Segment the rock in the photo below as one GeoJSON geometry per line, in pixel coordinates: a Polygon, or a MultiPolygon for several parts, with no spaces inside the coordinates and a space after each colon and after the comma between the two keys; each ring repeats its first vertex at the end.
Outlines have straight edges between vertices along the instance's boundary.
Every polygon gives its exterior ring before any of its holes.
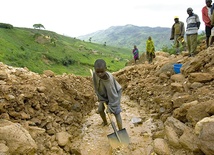
{"type": "Polygon", "coordinates": [[[181,83],[185,81],[185,76],[182,74],[175,74],[171,76],[170,79],[175,82],[181,82],[181,83]]]}
{"type": "Polygon", "coordinates": [[[179,137],[177,136],[179,136],[172,127],[168,126],[165,126],[165,134],[169,143],[169,145],[172,145],[173,147],[180,148],[181,146],[179,142],[179,137]]]}
{"type": "Polygon", "coordinates": [[[210,81],[214,79],[214,78],[211,74],[207,73],[190,73],[189,78],[188,78],[190,82],[194,83],[192,82],[198,82],[205,83],[210,81]]]}
{"type": "Polygon", "coordinates": [[[193,82],[190,87],[190,88],[195,89],[199,88],[203,86],[203,84],[199,82],[193,82]]]}
{"type": "Polygon", "coordinates": [[[35,151],[36,153],[37,146],[35,142],[32,138],[28,131],[24,129],[21,125],[17,123],[13,123],[9,121],[5,120],[1,119],[3,120],[0,120],[0,139],[6,141],[7,147],[9,148],[9,152],[12,154],[23,154],[34,155],[35,151]]]}
{"type": "Polygon", "coordinates": [[[173,111],[173,117],[183,122],[186,122],[187,120],[186,116],[188,111],[188,109],[189,109],[194,106],[198,104],[198,101],[193,101],[191,102],[182,104],[181,106],[173,111]]]}
{"type": "Polygon", "coordinates": [[[186,128],[183,133],[179,139],[180,144],[184,147],[182,148],[185,148],[192,151],[192,152],[197,153],[195,152],[200,152],[200,149],[198,147],[199,141],[198,137],[194,134],[194,132],[192,128],[186,128]]]}
{"type": "Polygon", "coordinates": [[[36,138],[38,136],[44,133],[45,133],[46,130],[45,129],[33,126],[29,126],[28,128],[29,132],[32,137],[32,138],[36,138]]]}
{"type": "Polygon", "coordinates": [[[196,104],[193,106],[189,107],[189,109],[187,109],[187,113],[186,117],[188,121],[192,123],[194,125],[199,121],[206,117],[210,116],[206,110],[209,107],[214,104],[213,102],[211,102],[207,101],[209,102],[204,102],[196,104]]]}
{"type": "Polygon", "coordinates": [[[182,106],[182,104],[189,102],[193,100],[191,96],[188,94],[181,94],[177,93],[179,94],[174,94],[172,98],[173,108],[177,108],[181,106],[182,106]]]}
{"type": "Polygon", "coordinates": [[[47,76],[48,77],[54,77],[55,75],[56,74],[52,71],[50,70],[47,70],[43,71],[43,74],[47,76]]]}
{"type": "Polygon", "coordinates": [[[41,93],[44,93],[46,91],[46,87],[44,86],[40,86],[42,87],[37,87],[37,91],[41,93]]]}
{"type": "Polygon", "coordinates": [[[177,137],[180,137],[183,133],[186,128],[188,128],[185,124],[171,116],[172,117],[168,117],[166,121],[164,123],[166,129],[166,125],[167,126],[172,128],[169,130],[173,130],[173,133],[174,131],[177,135],[177,137]]]}
{"type": "Polygon", "coordinates": [[[183,85],[179,83],[171,83],[171,90],[175,91],[176,92],[183,92],[184,90],[183,85]]]}
{"type": "Polygon", "coordinates": [[[66,132],[60,132],[56,134],[56,139],[59,145],[60,146],[64,146],[69,142],[69,138],[72,136],[66,132]]]}
{"type": "Polygon", "coordinates": [[[198,122],[195,127],[195,132],[198,136],[199,140],[199,148],[207,155],[213,155],[214,153],[214,129],[213,131],[214,127],[214,116],[210,116],[212,117],[207,117],[198,122]]]}
{"type": "Polygon", "coordinates": [[[171,155],[171,152],[169,147],[166,141],[166,140],[159,138],[158,138],[154,140],[154,145],[153,143],[154,147],[154,152],[161,155],[171,155]]]}
{"type": "Polygon", "coordinates": [[[4,143],[0,143],[0,154],[5,155],[9,154],[9,149],[4,143]]]}
{"type": "Polygon", "coordinates": [[[4,80],[8,79],[8,76],[6,72],[2,71],[0,71],[0,80],[4,80]]]}

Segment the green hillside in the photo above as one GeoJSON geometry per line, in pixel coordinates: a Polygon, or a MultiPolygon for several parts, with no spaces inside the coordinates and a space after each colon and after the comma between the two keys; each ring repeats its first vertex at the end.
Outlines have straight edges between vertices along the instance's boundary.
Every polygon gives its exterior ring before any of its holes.
{"type": "Polygon", "coordinates": [[[131,25],[129,24],[130,25],[120,26],[113,26],[105,30],[98,31],[93,33],[77,37],[79,38],[79,39],[88,41],[91,37],[91,41],[97,43],[103,44],[105,41],[107,45],[109,45],[119,47],[123,47],[131,49],[133,48],[133,45],[137,45],[140,51],[145,52],[146,48],[146,42],[149,36],[151,36],[154,42],[156,50],[162,50],[163,47],[171,47],[171,46],[173,42],[169,40],[171,31],[171,28],[157,27],[138,26],[131,25]]]}
{"type": "Polygon", "coordinates": [[[30,70],[37,73],[41,73],[45,70],[51,70],[57,74],[70,73],[84,76],[89,75],[89,68],[92,68],[94,61],[98,58],[102,58],[106,61],[108,66],[108,70],[112,72],[120,69],[124,67],[128,60],[132,59],[130,49],[126,49],[114,47],[106,46],[102,44],[93,43],[82,41],[81,40],[57,34],[57,33],[45,30],[15,27],[11,29],[0,28],[0,61],[8,65],[16,67],[26,67],[30,70]]]}

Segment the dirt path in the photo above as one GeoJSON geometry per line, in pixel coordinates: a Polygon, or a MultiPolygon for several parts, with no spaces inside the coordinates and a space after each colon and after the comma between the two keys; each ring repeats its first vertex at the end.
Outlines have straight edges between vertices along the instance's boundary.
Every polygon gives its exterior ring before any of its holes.
{"type": "Polygon", "coordinates": [[[121,104],[123,110],[121,114],[123,121],[123,126],[127,131],[131,141],[128,147],[120,149],[112,149],[110,145],[108,140],[107,135],[113,133],[113,129],[112,129],[111,125],[105,127],[101,126],[102,121],[100,117],[95,110],[91,111],[90,115],[85,121],[83,129],[82,138],[81,140],[75,140],[75,146],[80,150],[82,155],[139,155],[137,154],[144,155],[150,155],[152,152],[152,144],[151,131],[155,129],[155,125],[152,121],[152,118],[148,117],[143,109],[138,105],[132,101],[130,101],[128,97],[124,96],[123,95],[121,104]],[[133,124],[133,118],[137,118],[139,117],[143,120],[143,124],[133,124]]]}

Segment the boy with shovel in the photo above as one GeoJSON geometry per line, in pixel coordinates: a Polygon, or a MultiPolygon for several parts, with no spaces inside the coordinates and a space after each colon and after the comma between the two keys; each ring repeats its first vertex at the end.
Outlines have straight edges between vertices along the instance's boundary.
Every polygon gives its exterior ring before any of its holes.
{"type": "Polygon", "coordinates": [[[106,112],[111,113],[113,113],[116,119],[117,125],[119,130],[123,129],[122,128],[122,119],[120,114],[121,110],[120,103],[122,92],[122,88],[120,84],[116,81],[112,74],[106,71],[107,67],[106,66],[106,62],[102,59],[97,59],[94,64],[93,80],[93,81],[95,92],[98,98],[99,103],[98,110],[99,113],[103,121],[103,124],[104,126],[108,124],[107,121],[105,112],[105,108],[104,103],[108,104],[107,105],[107,109],[106,112]]]}

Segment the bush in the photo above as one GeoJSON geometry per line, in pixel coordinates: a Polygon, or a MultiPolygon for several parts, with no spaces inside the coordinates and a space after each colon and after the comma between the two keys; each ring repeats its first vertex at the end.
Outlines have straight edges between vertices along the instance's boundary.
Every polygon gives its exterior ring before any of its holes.
{"type": "Polygon", "coordinates": [[[66,56],[66,57],[62,59],[62,63],[64,66],[68,66],[74,64],[76,61],[66,56]]]}
{"type": "Polygon", "coordinates": [[[162,47],[162,51],[165,52],[169,53],[170,54],[174,54],[174,48],[173,47],[169,48],[169,47],[165,45],[162,47]]]}
{"type": "Polygon", "coordinates": [[[4,23],[0,23],[0,28],[12,29],[13,27],[13,25],[4,23]]]}

